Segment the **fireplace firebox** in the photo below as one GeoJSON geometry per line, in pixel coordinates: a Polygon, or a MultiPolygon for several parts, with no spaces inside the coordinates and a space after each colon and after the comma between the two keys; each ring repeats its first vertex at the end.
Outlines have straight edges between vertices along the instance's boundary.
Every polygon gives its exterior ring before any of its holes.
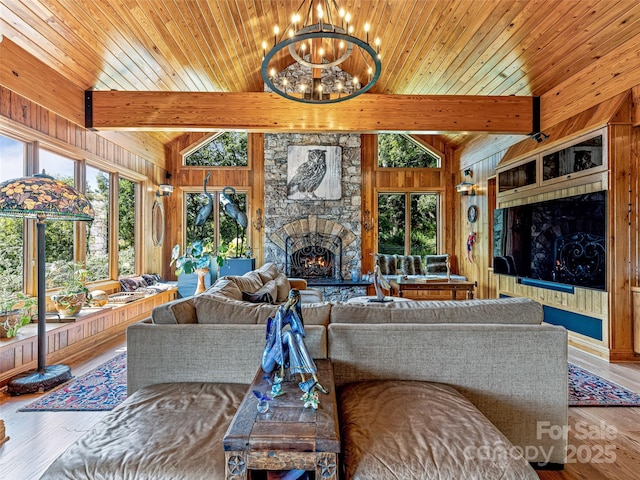
{"type": "Polygon", "coordinates": [[[309,279],[342,279],[342,239],[337,236],[318,233],[309,233],[297,235],[291,235],[287,237],[285,244],[286,263],[285,268],[288,276],[309,279]]]}

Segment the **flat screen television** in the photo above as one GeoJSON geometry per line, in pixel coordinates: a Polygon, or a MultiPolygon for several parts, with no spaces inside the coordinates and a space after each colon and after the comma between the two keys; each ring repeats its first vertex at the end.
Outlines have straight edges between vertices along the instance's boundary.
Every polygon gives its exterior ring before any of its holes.
{"type": "Polygon", "coordinates": [[[496,209],[494,215],[494,273],[516,276],[525,279],[531,279],[602,290],[606,290],[606,223],[607,218],[606,201],[606,191],[596,192],[518,206],[496,209]]]}

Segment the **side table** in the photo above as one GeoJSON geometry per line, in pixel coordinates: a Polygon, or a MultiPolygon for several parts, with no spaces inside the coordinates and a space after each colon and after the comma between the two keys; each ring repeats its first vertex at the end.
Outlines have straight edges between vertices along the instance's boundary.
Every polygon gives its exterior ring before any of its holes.
{"type": "Polygon", "coordinates": [[[259,369],[223,439],[227,480],[246,480],[251,478],[248,474],[248,470],[296,470],[315,471],[317,479],[338,480],[338,455],[340,451],[340,442],[335,390],[331,360],[316,360],[319,380],[329,393],[319,395],[320,402],[318,409],[304,408],[301,398],[302,394],[297,384],[298,379],[283,382],[284,395],[279,396],[270,401],[268,411],[262,414],[257,411],[258,400],[252,392],[254,389],[264,393],[270,392],[269,376],[259,369]]]}

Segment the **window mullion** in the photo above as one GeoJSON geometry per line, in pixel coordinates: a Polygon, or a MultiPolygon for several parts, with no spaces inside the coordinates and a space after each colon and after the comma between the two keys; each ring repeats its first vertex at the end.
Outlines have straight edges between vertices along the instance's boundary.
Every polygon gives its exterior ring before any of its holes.
{"type": "Polygon", "coordinates": [[[411,255],[411,193],[407,192],[405,195],[405,245],[404,247],[405,251],[405,255],[411,255]]]}

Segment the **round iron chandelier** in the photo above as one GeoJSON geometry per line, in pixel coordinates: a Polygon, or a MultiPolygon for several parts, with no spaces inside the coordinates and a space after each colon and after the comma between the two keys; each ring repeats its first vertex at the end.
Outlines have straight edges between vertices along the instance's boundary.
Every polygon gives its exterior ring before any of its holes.
{"type": "Polygon", "coordinates": [[[335,0],[303,0],[297,11],[292,16],[289,24],[282,30],[276,25],[273,30],[274,36],[272,48],[267,52],[267,42],[262,42],[263,56],[261,72],[264,82],[270,90],[285,98],[299,102],[315,104],[326,104],[344,101],[355,97],[371,89],[378,79],[381,72],[380,39],[376,37],[372,46],[369,42],[370,24],[365,22],[364,28],[365,36],[364,40],[354,35],[355,28],[351,14],[338,7],[335,0]],[[348,72],[348,70],[366,72],[359,77],[348,72]],[[296,65],[296,73],[291,73],[291,65],[296,65]]]}

